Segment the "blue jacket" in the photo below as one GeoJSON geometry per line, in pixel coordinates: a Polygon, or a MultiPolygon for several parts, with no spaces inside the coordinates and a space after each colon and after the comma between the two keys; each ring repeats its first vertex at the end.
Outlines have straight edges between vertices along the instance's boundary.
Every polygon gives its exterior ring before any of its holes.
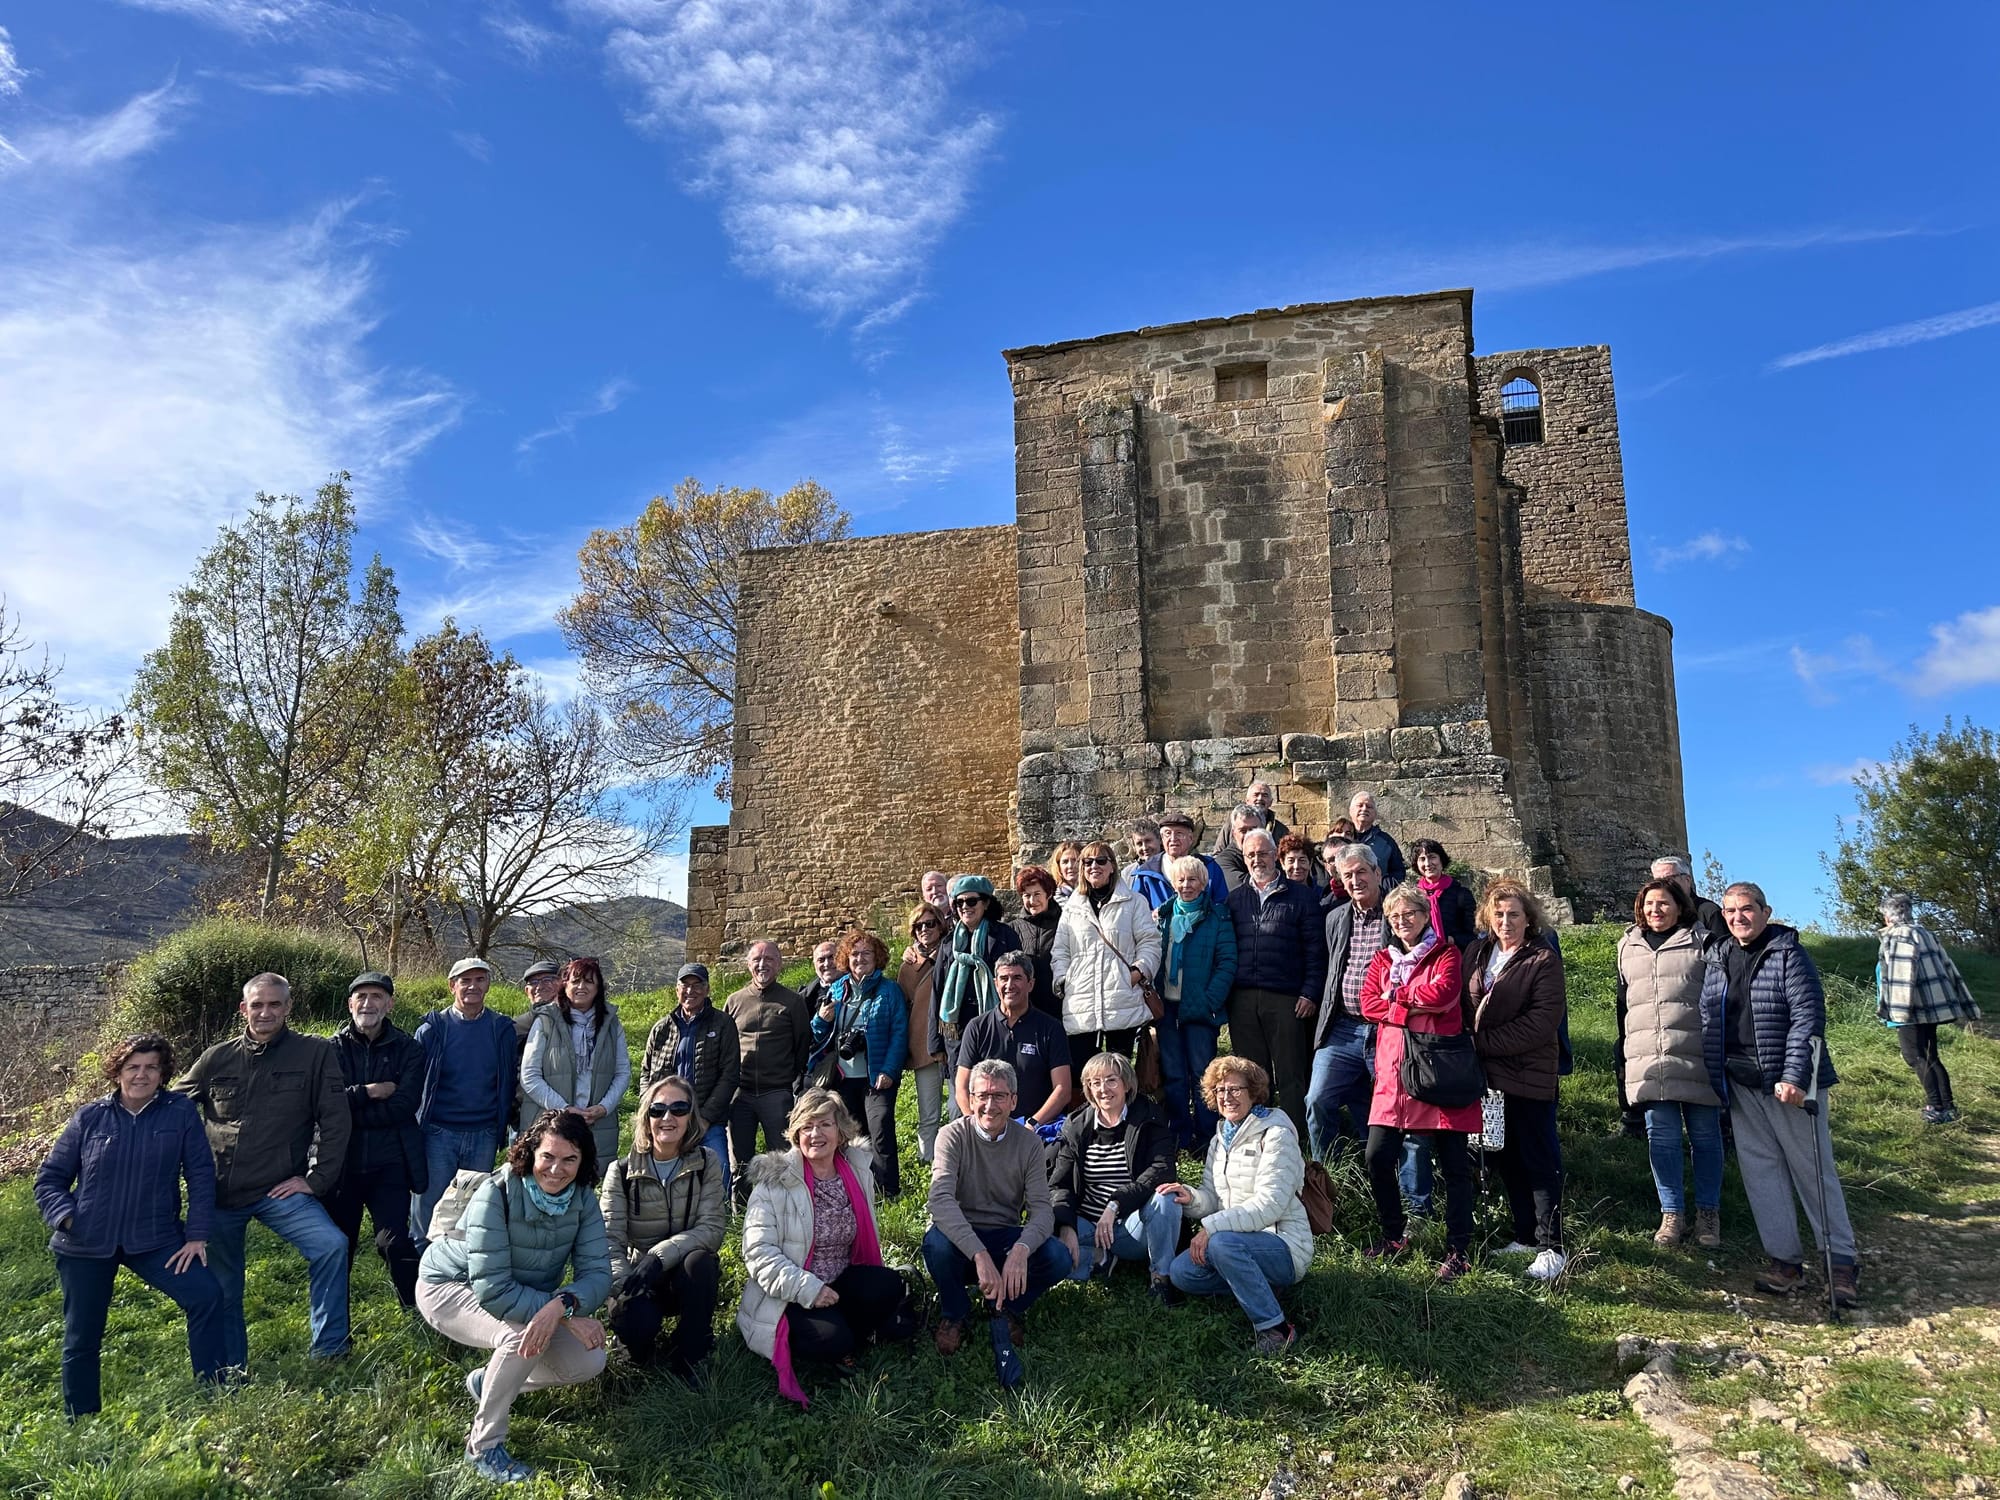
{"type": "MultiPolygon", "coordinates": [[[[1774,923],[1770,927],[1771,938],[1755,961],[1749,988],[1756,1059],[1765,1089],[1783,1081],[1807,1089],[1811,1038],[1825,1033],[1824,991],[1814,964],[1791,927],[1774,923]]],[[[1712,1087],[1726,1102],[1730,1083],[1725,1067],[1728,1039],[1738,1018],[1729,1011],[1724,955],[1735,939],[1710,944],[1704,954],[1706,969],[1700,1000],[1704,1054],[1712,1087]]],[[[1822,1048],[1818,1080],[1822,1089],[1838,1082],[1828,1051],[1822,1048]]]]}
{"type": "MultiPolygon", "coordinates": [[[[1205,894],[1204,910],[1184,937],[1180,959],[1181,994],[1176,1017],[1183,1022],[1220,1026],[1226,1022],[1228,997],[1237,973],[1237,942],[1234,922],[1226,909],[1205,894]]],[[[1163,990],[1175,957],[1171,942],[1172,900],[1159,907],[1156,913],[1163,955],[1156,983],[1163,990]]]]}
{"type": "Polygon", "coordinates": [[[1234,924],[1237,952],[1236,987],[1266,989],[1317,1001],[1323,989],[1327,966],[1324,921],[1316,893],[1309,887],[1278,875],[1279,889],[1264,901],[1248,881],[1230,893],[1226,906],[1234,924]]]}
{"type": "MultiPolygon", "coordinates": [[[[493,1129],[499,1139],[505,1141],[510,1120],[517,1078],[515,1019],[488,1006],[480,1018],[490,1027],[499,1068],[493,1081],[494,1093],[493,1129]]],[[[446,1008],[428,1012],[413,1035],[425,1055],[421,1096],[417,1117],[419,1124],[430,1123],[433,1102],[442,1070],[444,1051],[442,1027],[447,1017],[446,1008]]]]}
{"type": "MultiPolygon", "coordinates": [[[[897,983],[878,970],[863,984],[858,1020],[865,1030],[868,1079],[884,1075],[897,1080],[908,1058],[909,1003],[897,983]]],[[[829,1023],[815,1010],[811,1024],[812,1050],[807,1069],[814,1067],[841,1033],[858,1023],[857,1011],[852,999],[854,980],[844,975],[833,984],[831,998],[835,1007],[835,1019],[829,1023]]]]}
{"type": "Polygon", "coordinates": [[[164,1090],[135,1118],[124,1109],[115,1093],[81,1107],[69,1120],[34,1180],[38,1212],[54,1232],[49,1245],[58,1253],[82,1258],[107,1259],[120,1249],[135,1256],[209,1237],[215,1203],[215,1168],[202,1117],[193,1102],[180,1093],[164,1090]],[[185,1232],[180,1219],[182,1180],[187,1184],[187,1218],[185,1232]]]}
{"type": "Polygon", "coordinates": [[[1375,854],[1382,873],[1382,889],[1384,894],[1402,881],[1407,875],[1405,858],[1396,840],[1379,823],[1371,826],[1366,833],[1357,835],[1354,842],[1366,845],[1375,854]]]}
{"type": "Polygon", "coordinates": [[[420,1276],[425,1282],[469,1284],[487,1313],[511,1324],[527,1321],[567,1284],[584,1314],[593,1313],[611,1293],[610,1254],[597,1192],[580,1179],[573,1183],[571,1199],[563,1214],[551,1217],[535,1208],[511,1167],[502,1167],[471,1196],[461,1221],[463,1236],[432,1239],[422,1258],[420,1276]]]}

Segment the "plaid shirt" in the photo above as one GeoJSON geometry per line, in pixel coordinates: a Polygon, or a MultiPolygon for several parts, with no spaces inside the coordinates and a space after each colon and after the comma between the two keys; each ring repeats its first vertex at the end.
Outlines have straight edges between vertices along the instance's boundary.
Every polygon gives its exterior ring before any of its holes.
{"type": "Polygon", "coordinates": [[[1878,992],[1878,1016],[1891,1026],[1940,1024],[1979,1019],[1980,1011],[1959,971],[1933,935],[1917,924],[1885,928],[1880,938],[1880,956],[1877,968],[1878,992]]]}
{"type": "Polygon", "coordinates": [[[1341,997],[1343,1010],[1355,1016],[1361,1015],[1361,997],[1365,979],[1373,959],[1386,943],[1386,922],[1380,905],[1371,913],[1355,905],[1352,912],[1350,934],[1341,982],[1341,997]]]}

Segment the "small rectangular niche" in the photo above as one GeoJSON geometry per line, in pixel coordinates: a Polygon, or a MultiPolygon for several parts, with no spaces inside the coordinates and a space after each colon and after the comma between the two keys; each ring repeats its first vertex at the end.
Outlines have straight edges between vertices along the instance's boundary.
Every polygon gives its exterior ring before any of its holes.
{"type": "Polygon", "coordinates": [[[1216,366],[1215,374],[1216,387],[1215,398],[1218,404],[1237,403],[1265,398],[1268,390],[1268,365],[1264,362],[1247,362],[1216,366]]]}

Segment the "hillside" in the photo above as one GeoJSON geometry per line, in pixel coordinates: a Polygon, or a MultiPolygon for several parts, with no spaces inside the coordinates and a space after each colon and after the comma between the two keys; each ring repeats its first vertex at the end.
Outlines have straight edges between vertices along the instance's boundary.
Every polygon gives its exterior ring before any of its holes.
{"type": "MultiPolygon", "coordinates": [[[[204,840],[190,834],[156,834],[124,838],[88,838],[77,848],[78,873],[31,891],[22,901],[0,902],[0,964],[86,964],[128,958],[150,942],[184,924],[195,910],[198,889],[211,872],[204,840]]],[[[22,808],[0,807],[0,859],[10,859],[52,837],[60,826],[22,808]]]]}

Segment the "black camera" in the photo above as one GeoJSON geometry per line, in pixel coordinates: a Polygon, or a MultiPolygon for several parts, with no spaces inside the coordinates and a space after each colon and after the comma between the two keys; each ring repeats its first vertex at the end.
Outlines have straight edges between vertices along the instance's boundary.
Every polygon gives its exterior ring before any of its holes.
{"type": "Polygon", "coordinates": [[[866,1048],[866,1037],[864,1028],[855,1026],[842,1033],[838,1040],[837,1047],[838,1056],[843,1060],[851,1060],[864,1055],[866,1048]]]}

